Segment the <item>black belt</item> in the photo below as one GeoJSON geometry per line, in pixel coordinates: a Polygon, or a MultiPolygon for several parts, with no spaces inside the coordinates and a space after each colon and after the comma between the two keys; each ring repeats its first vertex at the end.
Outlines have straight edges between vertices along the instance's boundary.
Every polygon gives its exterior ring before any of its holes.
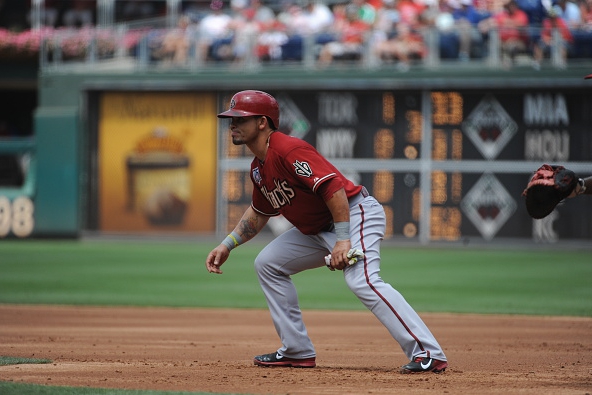
{"type": "Polygon", "coordinates": [[[369,192],[368,191],[365,187],[366,186],[362,186],[362,188],[360,192],[361,194],[364,198],[369,196],[369,192]]]}

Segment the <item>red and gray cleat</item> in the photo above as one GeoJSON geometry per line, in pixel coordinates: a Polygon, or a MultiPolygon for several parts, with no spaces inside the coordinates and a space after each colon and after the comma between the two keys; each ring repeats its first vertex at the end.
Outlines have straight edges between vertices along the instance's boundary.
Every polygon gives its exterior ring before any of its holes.
{"type": "Polygon", "coordinates": [[[400,368],[400,372],[404,374],[419,373],[428,372],[439,373],[444,372],[448,365],[447,361],[442,361],[427,357],[417,357],[412,361],[405,365],[400,368]]]}
{"type": "Polygon", "coordinates": [[[269,367],[286,367],[309,368],[313,368],[316,366],[315,357],[300,359],[291,358],[283,356],[276,352],[276,353],[265,354],[254,357],[254,364],[258,366],[269,367]]]}

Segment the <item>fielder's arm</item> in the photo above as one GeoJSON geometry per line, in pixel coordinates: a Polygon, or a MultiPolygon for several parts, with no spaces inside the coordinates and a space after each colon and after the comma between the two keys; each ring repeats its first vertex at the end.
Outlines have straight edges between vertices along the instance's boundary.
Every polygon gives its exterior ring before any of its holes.
{"type": "Polygon", "coordinates": [[[581,195],[592,195],[592,176],[585,178],[580,178],[574,190],[568,197],[568,198],[572,198],[581,195]]]}
{"type": "Polygon", "coordinates": [[[220,266],[227,260],[231,250],[239,245],[244,243],[251,239],[261,231],[268,221],[270,217],[259,214],[250,206],[243,215],[241,219],[232,232],[225,238],[223,242],[210,252],[206,260],[206,268],[211,273],[221,274],[220,266]]]}

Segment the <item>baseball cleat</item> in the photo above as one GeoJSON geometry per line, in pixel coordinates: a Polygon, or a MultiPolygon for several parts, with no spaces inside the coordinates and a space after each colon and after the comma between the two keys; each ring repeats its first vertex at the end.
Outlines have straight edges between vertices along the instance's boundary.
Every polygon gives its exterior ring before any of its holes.
{"type": "Polygon", "coordinates": [[[254,364],[258,366],[269,367],[288,367],[309,368],[313,368],[316,366],[315,357],[300,359],[291,358],[283,356],[276,352],[273,353],[261,355],[254,357],[254,364]]]}
{"type": "Polygon", "coordinates": [[[445,371],[448,366],[447,361],[442,361],[427,357],[417,357],[412,361],[405,365],[400,368],[400,372],[404,374],[419,373],[427,372],[440,373],[445,371]]]}

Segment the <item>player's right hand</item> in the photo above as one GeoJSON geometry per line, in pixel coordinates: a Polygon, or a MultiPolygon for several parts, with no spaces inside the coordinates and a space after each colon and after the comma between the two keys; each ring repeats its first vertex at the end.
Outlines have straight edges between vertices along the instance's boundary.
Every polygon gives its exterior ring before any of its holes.
{"type": "Polygon", "coordinates": [[[221,244],[218,246],[208,254],[206,261],[206,269],[211,273],[220,274],[224,273],[220,269],[221,265],[226,261],[230,253],[230,252],[226,246],[221,244]]]}

